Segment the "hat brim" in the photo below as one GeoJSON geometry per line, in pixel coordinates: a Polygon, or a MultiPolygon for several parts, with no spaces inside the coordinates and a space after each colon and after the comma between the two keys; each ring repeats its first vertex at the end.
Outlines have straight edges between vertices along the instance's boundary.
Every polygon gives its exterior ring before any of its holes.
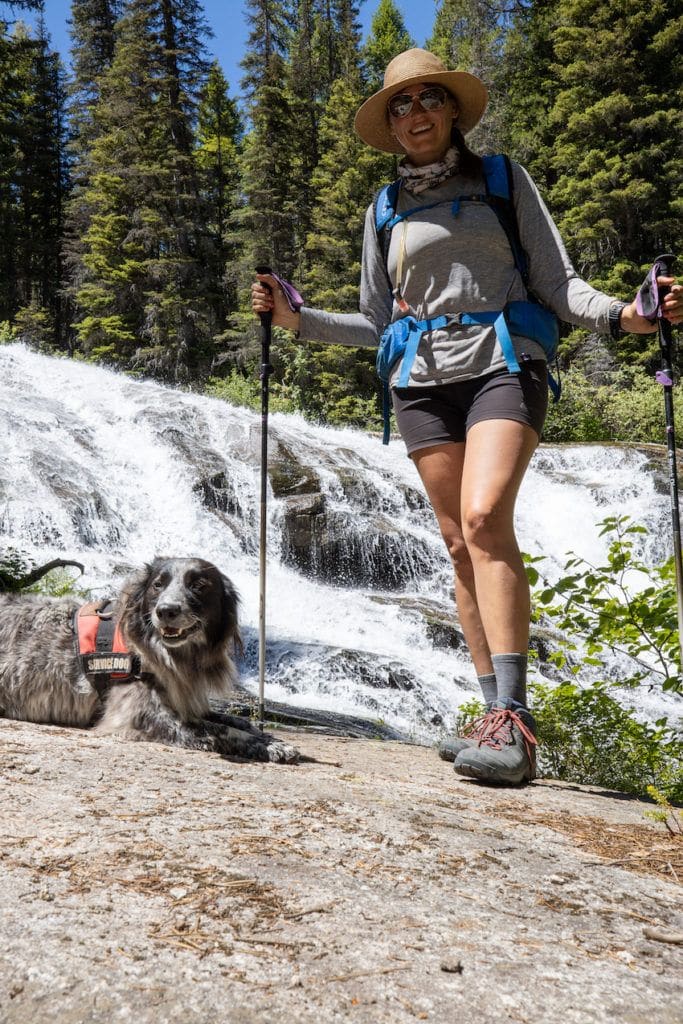
{"type": "Polygon", "coordinates": [[[455,98],[459,111],[455,124],[463,135],[472,130],[480,121],[488,103],[488,91],[482,80],[467,72],[447,71],[415,75],[389,87],[380,90],[363,103],[357,112],[354,123],[355,131],[364,142],[376,149],[392,153],[406,153],[404,149],[391,132],[386,106],[390,97],[408,86],[424,82],[442,85],[455,98]]]}

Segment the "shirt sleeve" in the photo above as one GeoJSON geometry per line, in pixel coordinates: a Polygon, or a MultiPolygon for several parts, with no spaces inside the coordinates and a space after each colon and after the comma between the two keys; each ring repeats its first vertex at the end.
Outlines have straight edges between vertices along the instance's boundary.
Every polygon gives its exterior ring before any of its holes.
{"type": "Polygon", "coordinates": [[[580,277],[573,267],[557,228],[536,186],[524,168],[512,161],[515,203],[521,243],[528,256],[529,268],[529,288],[537,298],[563,321],[605,334],[609,333],[608,315],[612,297],[595,289],[580,277]]]}
{"type": "Polygon", "coordinates": [[[303,306],[300,311],[300,324],[299,337],[303,340],[351,346],[377,347],[382,333],[391,319],[393,302],[386,271],[375,228],[372,204],[366,214],[363,245],[359,313],[332,313],[303,306]]]}

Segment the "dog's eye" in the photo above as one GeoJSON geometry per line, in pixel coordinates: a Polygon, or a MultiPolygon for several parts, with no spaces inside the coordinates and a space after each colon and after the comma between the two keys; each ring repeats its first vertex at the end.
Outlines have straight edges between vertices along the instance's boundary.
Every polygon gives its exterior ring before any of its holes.
{"type": "Polygon", "coordinates": [[[159,577],[154,580],[151,585],[153,590],[160,591],[164,585],[163,580],[159,577]]]}
{"type": "Polygon", "coordinates": [[[190,589],[195,593],[200,593],[206,589],[209,584],[207,580],[202,578],[199,578],[194,580],[191,584],[190,589]]]}

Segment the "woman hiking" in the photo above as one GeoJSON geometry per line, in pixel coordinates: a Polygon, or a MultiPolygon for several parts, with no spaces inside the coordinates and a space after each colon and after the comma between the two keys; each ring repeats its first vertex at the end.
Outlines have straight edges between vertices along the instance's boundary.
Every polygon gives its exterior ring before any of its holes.
{"type": "MultiPolygon", "coordinates": [[[[484,161],[467,147],[464,137],[481,119],[489,97],[484,83],[469,73],[448,70],[434,54],[414,48],[395,57],[385,70],[384,85],[357,112],[354,129],[365,143],[381,151],[404,154],[387,256],[373,203],[365,218],[359,313],[339,314],[308,308],[293,310],[276,278],[261,274],[251,288],[254,313],[272,312],[273,324],[296,331],[301,340],[376,347],[388,324],[391,333],[415,321],[417,350],[411,363],[398,359],[390,377],[391,393],[398,428],[424,485],[454,567],[456,601],[460,622],[484,697],[487,712],[464,735],[445,740],[439,754],[461,775],[493,783],[521,784],[535,777],[535,722],[527,707],[527,659],[530,613],[529,586],[514,532],[514,510],[519,487],[541,434],[548,402],[547,349],[525,325],[501,329],[499,311],[529,308],[529,294],[564,321],[618,338],[621,333],[653,333],[657,326],[637,312],[635,300],[627,303],[595,290],[575,273],[557,230],[532,180],[521,166],[510,161],[511,189],[519,240],[527,261],[523,274],[501,220],[489,199],[484,161]]],[[[663,315],[673,324],[683,321],[683,288],[671,278],[657,279],[671,290],[661,304],[663,315]]]]}

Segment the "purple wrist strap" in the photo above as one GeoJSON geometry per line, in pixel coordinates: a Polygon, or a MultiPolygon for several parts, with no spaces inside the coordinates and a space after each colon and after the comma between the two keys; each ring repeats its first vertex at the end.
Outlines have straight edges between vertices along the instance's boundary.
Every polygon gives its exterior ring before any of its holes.
{"type": "Polygon", "coordinates": [[[271,276],[276,280],[283,293],[292,312],[298,312],[305,302],[302,297],[293,285],[276,274],[271,272],[271,276]]]}
{"type": "Polygon", "coordinates": [[[636,298],[636,307],[638,314],[642,316],[654,324],[661,315],[661,302],[665,295],[660,295],[657,279],[658,276],[670,276],[669,262],[673,257],[658,257],[654,263],[638,292],[636,298]]]}

